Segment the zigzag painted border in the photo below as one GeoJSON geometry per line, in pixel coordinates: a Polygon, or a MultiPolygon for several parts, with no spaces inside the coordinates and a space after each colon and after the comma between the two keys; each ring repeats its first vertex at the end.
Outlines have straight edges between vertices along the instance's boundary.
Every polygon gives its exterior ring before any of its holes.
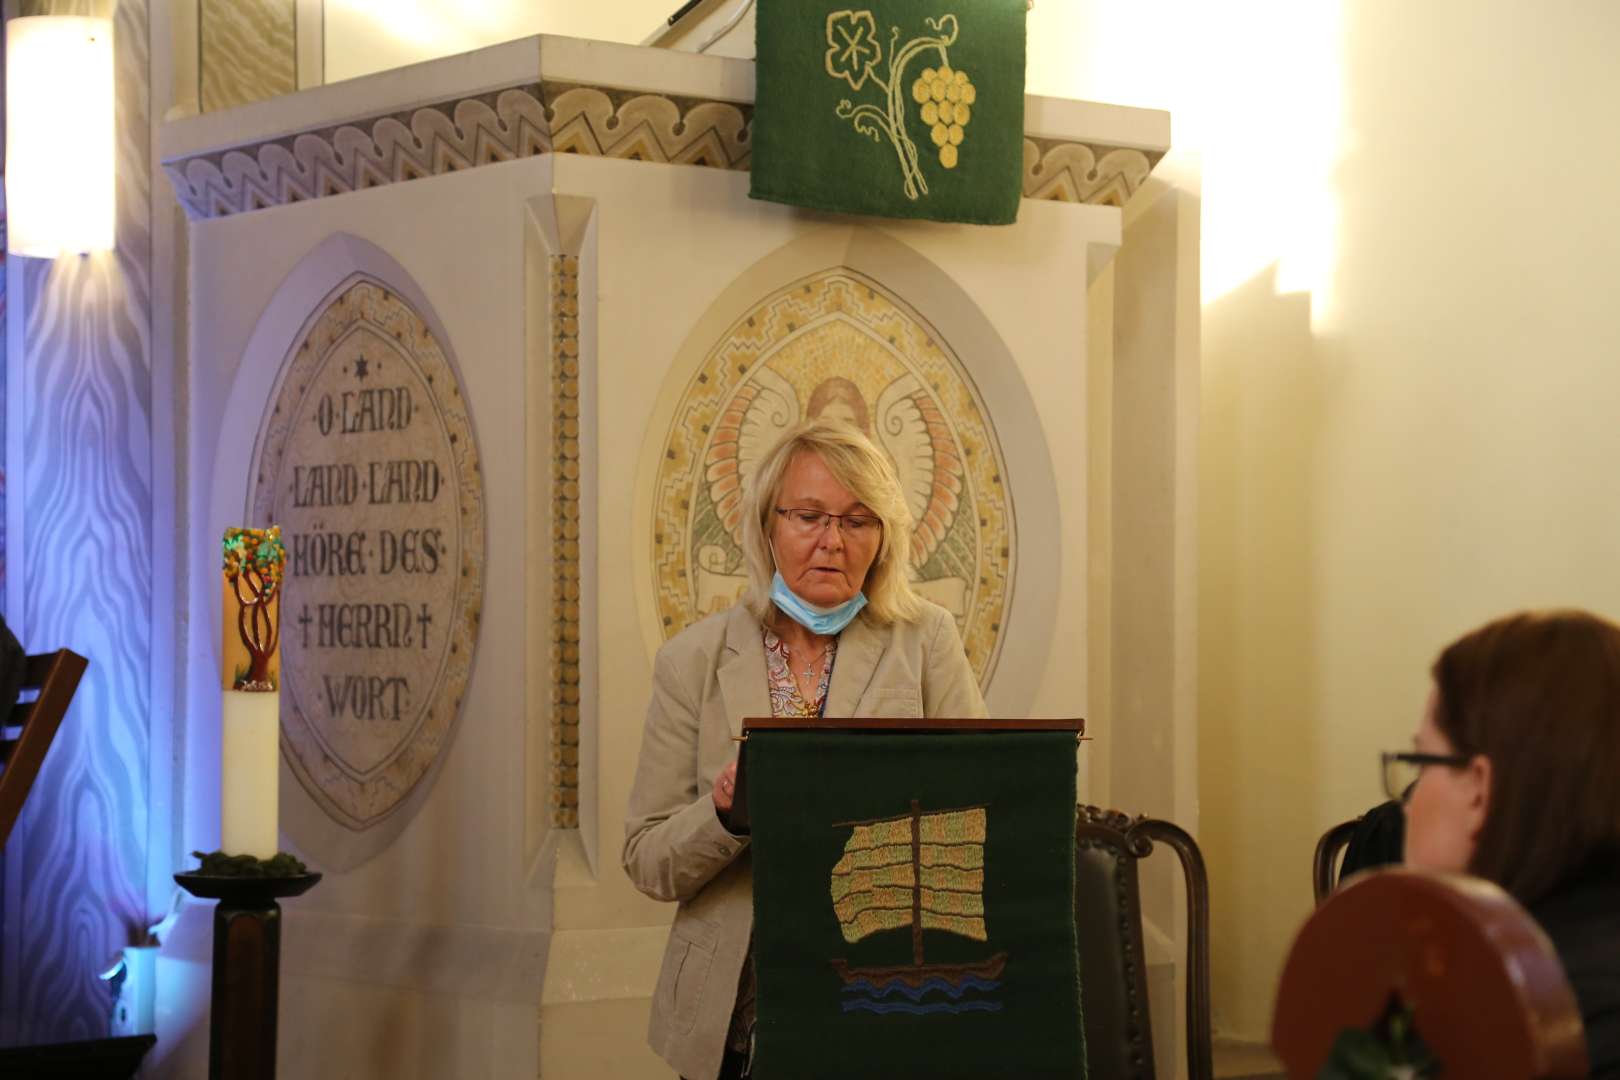
{"type": "Polygon", "coordinates": [[[552,141],[538,82],[428,105],[419,108],[163,163],[182,205],[191,219],[209,219],[427,177],[549,152],[552,141]]]}
{"type": "MultiPolygon", "coordinates": [[[[752,105],[657,94],[612,87],[544,82],[523,85],[163,163],[179,200],[192,220],[216,218],[553,152],[742,171],[750,169],[752,105]]],[[[1141,184],[1162,156],[1139,150],[1025,136],[1023,197],[1035,199],[1121,206],[1141,184]]]]}
{"type": "Polygon", "coordinates": [[[751,160],[750,129],[754,107],[735,103],[660,95],[602,87],[547,82],[544,86],[556,152],[747,171],[751,160]]]}
{"type": "Polygon", "coordinates": [[[1123,206],[1146,179],[1163,154],[1158,152],[1150,156],[1141,150],[1025,136],[1024,145],[1024,167],[1023,194],[1025,198],[1085,204],[1123,206]]]}

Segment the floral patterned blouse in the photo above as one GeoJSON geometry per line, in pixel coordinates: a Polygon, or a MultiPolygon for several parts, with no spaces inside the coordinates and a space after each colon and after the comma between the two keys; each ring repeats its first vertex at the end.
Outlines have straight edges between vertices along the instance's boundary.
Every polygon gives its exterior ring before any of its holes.
{"type": "Polygon", "coordinates": [[[837,648],[837,638],[830,640],[821,661],[821,669],[814,701],[805,701],[791,668],[791,659],[787,645],[769,628],[764,628],[763,635],[772,717],[815,717],[820,715],[830,680],[837,648]]]}

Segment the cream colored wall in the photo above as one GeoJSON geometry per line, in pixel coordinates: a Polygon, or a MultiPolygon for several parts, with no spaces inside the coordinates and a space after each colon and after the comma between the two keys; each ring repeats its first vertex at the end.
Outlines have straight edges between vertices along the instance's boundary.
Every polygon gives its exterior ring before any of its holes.
{"type": "Polygon", "coordinates": [[[1205,305],[1201,687],[1203,820],[1216,891],[1216,1001],[1225,1031],[1261,1037],[1268,1029],[1273,985],[1293,932],[1310,907],[1307,868],[1317,833],[1381,800],[1375,753],[1407,742],[1426,688],[1426,668],[1439,646],[1487,618],[1518,607],[1575,604],[1620,617],[1620,578],[1613,570],[1620,520],[1609,478],[1620,455],[1620,311],[1613,300],[1620,281],[1620,146],[1612,136],[1613,103],[1620,98],[1620,8],[1598,1],[1533,8],[1508,0],[1445,3],[1346,5],[1340,44],[1344,125],[1332,174],[1333,252],[1311,293],[1277,294],[1270,266],[1205,305]]]}
{"type": "Polygon", "coordinates": [[[1379,800],[1376,751],[1408,741],[1435,651],[1480,621],[1517,607],[1577,603],[1620,618],[1620,579],[1609,566],[1620,543],[1620,514],[1604,483],[1620,453],[1620,308],[1613,299],[1620,281],[1620,152],[1609,115],[1620,94],[1620,9],[1602,0],[1571,0],[1546,10],[1502,0],[1474,4],[1253,0],[1202,6],[1180,0],[1131,5],[1036,2],[1048,33],[1031,38],[1029,85],[1040,92],[1171,109],[1176,147],[1155,175],[1201,198],[1203,307],[1199,517],[1199,838],[1211,865],[1217,1034],[1267,1040],[1277,972],[1310,903],[1308,864],[1317,834],[1379,800]]]}
{"type": "Polygon", "coordinates": [[[679,0],[615,0],[609,3],[586,4],[573,0],[484,0],[472,4],[457,0],[323,0],[325,81],[332,82],[542,33],[638,44],[680,5],[679,0]]]}
{"type": "MultiPolygon", "coordinates": [[[[465,51],[532,34],[545,33],[639,44],[681,6],[681,0],[613,0],[609,3],[586,4],[573,0],[480,0],[475,4],[452,0],[321,0],[323,11],[325,81],[330,82],[465,51]]],[[[1030,16],[1029,92],[1052,96],[1079,96],[1065,90],[1076,79],[1073,69],[1077,44],[1096,37],[1104,22],[1091,12],[1092,0],[1039,0],[1030,16]]],[[[730,11],[743,0],[724,0],[724,10],[730,11]]],[[[1120,104],[1148,104],[1123,98],[1107,98],[1120,104]]]]}

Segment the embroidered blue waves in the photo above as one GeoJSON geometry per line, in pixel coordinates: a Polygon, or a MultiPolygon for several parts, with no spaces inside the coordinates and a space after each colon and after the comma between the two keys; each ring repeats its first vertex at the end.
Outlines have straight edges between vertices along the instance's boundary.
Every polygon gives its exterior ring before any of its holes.
{"type": "Polygon", "coordinates": [[[989,993],[999,989],[1002,982],[968,974],[951,978],[932,976],[913,987],[901,980],[884,981],[881,987],[864,977],[851,980],[842,989],[843,995],[861,995],[840,1002],[842,1012],[865,1011],[880,1014],[900,1013],[913,1015],[946,1014],[960,1014],[968,1012],[1000,1012],[1003,1006],[1001,1002],[977,998],[963,999],[969,991],[989,993]],[[924,996],[941,991],[952,1000],[946,1001],[923,1001],[924,996]],[[887,1000],[896,997],[905,1000],[887,1000]]]}
{"type": "Polygon", "coordinates": [[[896,993],[902,994],[917,1003],[931,990],[942,990],[953,999],[960,999],[968,990],[993,991],[1001,986],[1001,982],[965,975],[957,984],[938,976],[930,977],[914,988],[901,981],[890,982],[880,988],[865,978],[856,979],[842,988],[843,993],[867,992],[874,999],[886,998],[896,993]]]}
{"type": "Polygon", "coordinates": [[[863,999],[841,1002],[843,1012],[866,1011],[880,1014],[903,1013],[914,1015],[923,1015],[939,1013],[958,1014],[977,1011],[986,1012],[998,1012],[1002,1010],[1002,1003],[977,999],[955,1003],[945,1002],[914,1003],[909,1001],[885,1002],[863,999]]]}

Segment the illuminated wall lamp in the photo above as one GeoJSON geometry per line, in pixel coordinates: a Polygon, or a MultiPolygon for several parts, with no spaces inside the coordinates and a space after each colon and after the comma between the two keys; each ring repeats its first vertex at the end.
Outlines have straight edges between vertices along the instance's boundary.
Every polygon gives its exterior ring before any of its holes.
{"type": "Polygon", "coordinates": [[[114,71],[111,20],[85,17],[40,16],[15,18],[6,23],[6,205],[10,254],[46,258],[113,249],[115,236],[115,180],[114,71]]]}

